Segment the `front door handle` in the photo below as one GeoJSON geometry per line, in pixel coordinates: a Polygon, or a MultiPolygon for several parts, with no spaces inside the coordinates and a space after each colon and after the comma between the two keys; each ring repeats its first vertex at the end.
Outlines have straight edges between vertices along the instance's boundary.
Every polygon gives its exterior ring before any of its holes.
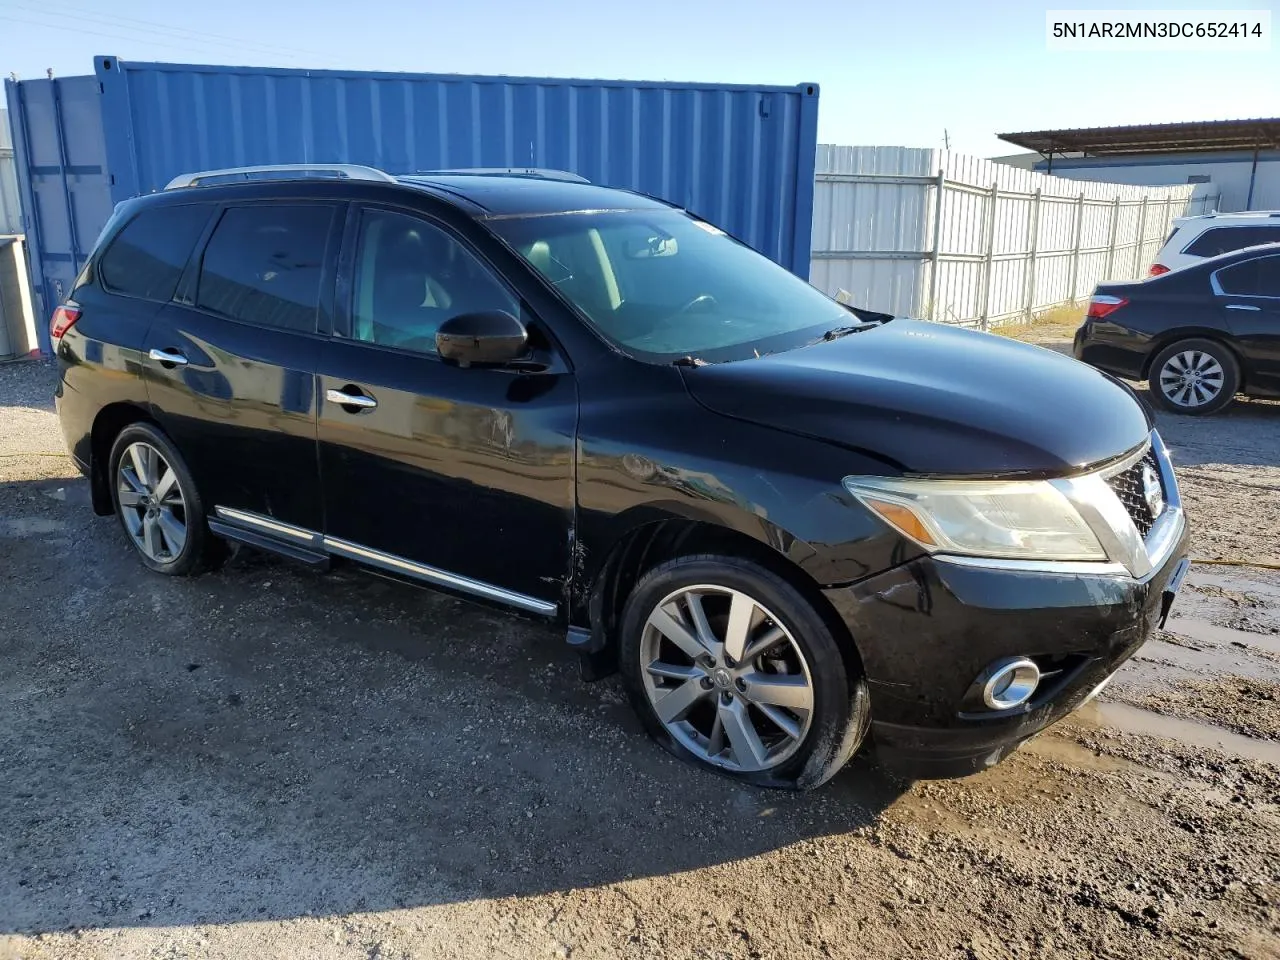
{"type": "Polygon", "coordinates": [[[1261,308],[1255,305],[1235,304],[1227,304],[1225,309],[1260,312],[1261,308]]]}
{"type": "Polygon", "coordinates": [[[189,363],[188,358],[181,352],[175,349],[169,348],[163,349],[155,348],[151,348],[148,355],[149,359],[157,361],[163,364],[175,366],[184,366],[189,363]]]}
{"type": "Polygon", "coordinates": [[[349,408],[358,408],[362,410],[377,408],[377,400],[361,392],[348,392],[352,391],[359,391],[358,387],[350,386],[341,390],[337,389],[328,389],[325,394],[327,401],[349,408]]]}

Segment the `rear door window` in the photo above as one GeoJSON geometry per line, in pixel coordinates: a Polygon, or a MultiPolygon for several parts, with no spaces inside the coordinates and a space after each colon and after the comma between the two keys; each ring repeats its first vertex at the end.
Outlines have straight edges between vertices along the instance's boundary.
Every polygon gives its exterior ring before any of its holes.
{"type": "Polygon", "coordinates": [[[1280,256],[1269,256],[1253,259],[1218,271],[1215,275],[1218,285],[1224,294],[1236,296],[1263,297],[1280,299],[1280,256]]]}
{"type": "Polygon", "coordinates": [[[1280,242],[1280,223],[1273,224],[1211,228],[1195,239],[1183,252],[1189,255],[1207,258],[1264,243],[1280,242]]]}
{"type": "Polygon", "coordinates": [[[287,204],[271,202],[227,209],[213,232],[203,255],[196,296],[196,306],[238,321],[290,331],[315,332],[323,270],[335,207],[331,204],[287,204]]]}
{"type": "Polygon", "coordinates": [[[166,303],[172,298],[184,267],[213,209],[209,204],[164,206],[144,210],[131,220],[111,242],[99,261],[98,270],[104,289],[111,293],[166,303]]]}

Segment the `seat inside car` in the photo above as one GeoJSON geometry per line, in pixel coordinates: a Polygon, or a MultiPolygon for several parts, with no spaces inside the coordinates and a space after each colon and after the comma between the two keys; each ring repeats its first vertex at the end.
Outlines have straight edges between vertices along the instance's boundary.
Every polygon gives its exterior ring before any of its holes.
{"type": "Polygon", "coordinates": [[[395,342],[407,336],[428,336],[447,314],[453,300],[443,285],[433,277],[432,265],[440,261],[446,251],[432,250],[417,228],[407,227],[388,229],[387,225],[375,224],[371,231],[362,271],[372,276],[370,311],[359,310],[358,338],[378,342],[395,342]]]}

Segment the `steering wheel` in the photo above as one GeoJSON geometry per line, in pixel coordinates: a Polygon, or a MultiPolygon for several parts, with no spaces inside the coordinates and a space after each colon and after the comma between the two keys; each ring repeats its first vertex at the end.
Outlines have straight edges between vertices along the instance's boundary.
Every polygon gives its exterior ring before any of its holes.
{"type": "Polygon", "coordinates": [[[677,310],[670,315],[669,319],[673,319],[698,309],[703,309],[716,306],[718,301],[710,294],[700,294],[690,300],[677,310]]]}

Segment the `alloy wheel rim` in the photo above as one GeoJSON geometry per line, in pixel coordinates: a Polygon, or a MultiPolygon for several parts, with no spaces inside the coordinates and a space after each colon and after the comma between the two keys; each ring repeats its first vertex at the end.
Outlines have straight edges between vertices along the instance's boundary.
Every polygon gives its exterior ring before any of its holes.
{"type": "Polygon", "coordinates": [[[185,546],[187,535],[185,496],[175,470],[155,447],[145,442],[136,442],[127,447],[117,467],[117,495],[124,524],[136,547],[151,561],[162,564],[175,562],[185,546]]]}
{"type": "Polygon", "coordinates": [[[796,753],[809,731],[814,713],[814,691],[809,665],[790,631],[763,605],[745,593],[721,586],[702,584],[677,589],[657,604],[646,621],[639,647],[644,690],[660,722],[675,739],[706,764],[737,772],[759,772],[777,768],[796,753]]]}
{"type": "Polygon", "coordinates": [[[1188,408],[1200,407],[1214,400],[1222,391],[1225,381],[1225,373],[1220,362],[1208,353],[1196,350],[1188,350],[1171,356],[1162,367],[1159,377],[1160,388],[1165,397],[1178,406],[1188,408]]]}

